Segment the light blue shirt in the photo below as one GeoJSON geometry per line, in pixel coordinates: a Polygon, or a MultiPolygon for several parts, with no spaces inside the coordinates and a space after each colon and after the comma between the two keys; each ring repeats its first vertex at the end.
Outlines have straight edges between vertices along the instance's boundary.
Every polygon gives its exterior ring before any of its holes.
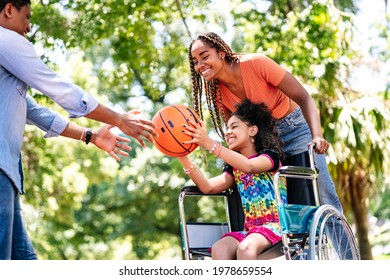
{"type": "Polygon", "coordinates": [[[76,85],[60,76],[46,66],[36,53],[34,47],[27,39],[15,32],[4,28],[0,26],[0,168],[13,182],[20,193],[24,193],[23,184],[23,177],[20,167],[23,134],[26,123],[35,125],[46,132],[45,137],[55,137],[62,133],[68,124],[68,120],[60,115],[38,104],[27,92],[27,87],[32,87],[43,93],[69,112],[69,116],[73,118],[84,116],[95,110],[99,103],[92,96],[76,85]]]}

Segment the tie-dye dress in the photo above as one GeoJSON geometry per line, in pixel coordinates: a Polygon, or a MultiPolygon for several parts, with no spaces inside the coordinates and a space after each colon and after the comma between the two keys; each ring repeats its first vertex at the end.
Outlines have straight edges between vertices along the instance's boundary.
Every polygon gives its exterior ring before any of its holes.
{"type": "MultiPolygon", "coordinates": [[[[272,150],[264,150],[259,153],[248,158],[260,156],[267,156],[273,162],[273,166],[269,171],[258,174],[246,174],[228,165],[224,168],[224,172],[231,174],[234,178],[238,190],[240,194],[245,219],[244,224],[244,230],[239,232],[230,232],[221,237],[232,236],[240,242],[248,235],[252,233],[258,233],[264,235],[273,245],[281,240],[281,231],[277,206],[275,195],[273,188],[273,174],[280,166],[280,162],[277,153],[272,150]]],[[[287,201],[287,193],[284,181],[280,179],[279,189],[283,203],[287,201]]]]}

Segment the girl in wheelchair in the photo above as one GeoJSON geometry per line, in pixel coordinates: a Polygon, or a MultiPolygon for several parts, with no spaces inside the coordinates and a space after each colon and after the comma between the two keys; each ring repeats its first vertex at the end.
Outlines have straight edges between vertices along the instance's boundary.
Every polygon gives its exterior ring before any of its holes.
{"type": "MultiPolygon", "coordinates": [[[[218,142],[211,139],[208,135],[204,122],[197,123],[191,122],[191,126],[185,126],[183,132],[194,138],[186,143],[195,143],[224,160],[225,166],[221,175],[209,179],[198,169],[196,164],[192,162],[188,156],[178,157],[183,166],[185,172],[203,193],[219,193],[228,189],[235,184],[240,193],[245,219],[243,232],[230,232],[226,234],[211,247],[212,259],[257,259],[258,255],[274,244],[281,240],[281,231],[275,195],[273,188],[273,175],[281,165],[283,157],[282,144],[277,131],[276,122],[266,105],[245,100],[236,106],[236,110],[227,122],[226,141],[229,149],[223,146],[218,142]]],[[[282,200],[287,201],[285,184],[281,182],[280,187],[282,200]]]]}

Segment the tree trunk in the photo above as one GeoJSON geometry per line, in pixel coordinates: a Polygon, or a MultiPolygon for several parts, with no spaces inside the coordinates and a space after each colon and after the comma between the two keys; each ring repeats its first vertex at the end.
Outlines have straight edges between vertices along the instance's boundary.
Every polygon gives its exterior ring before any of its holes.
{"type": "Polygon", "coordinates": [[[362,260],[373,260],[372,252],[372,248],[368,238],[369,225],[368,222],[368,215],[367,206],[365,200],[365,189],[366,187],[364,183],[366,181],[364,173],[362,170],[356,170],[351,172],[349,179],[349,186],[351,201],[352,210],[354,215],[359,248],[362,260]]]}

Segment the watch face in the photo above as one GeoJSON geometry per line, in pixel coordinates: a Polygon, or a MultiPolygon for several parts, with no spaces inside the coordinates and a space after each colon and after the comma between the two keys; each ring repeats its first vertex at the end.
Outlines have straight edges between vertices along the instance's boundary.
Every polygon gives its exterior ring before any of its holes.
{"type": "Polygon", "coordinates": [[[86,137],[85,142],[87,145],[90,141],[92,137],[92,129],[88,128],[86,132],[86,137]]]}

